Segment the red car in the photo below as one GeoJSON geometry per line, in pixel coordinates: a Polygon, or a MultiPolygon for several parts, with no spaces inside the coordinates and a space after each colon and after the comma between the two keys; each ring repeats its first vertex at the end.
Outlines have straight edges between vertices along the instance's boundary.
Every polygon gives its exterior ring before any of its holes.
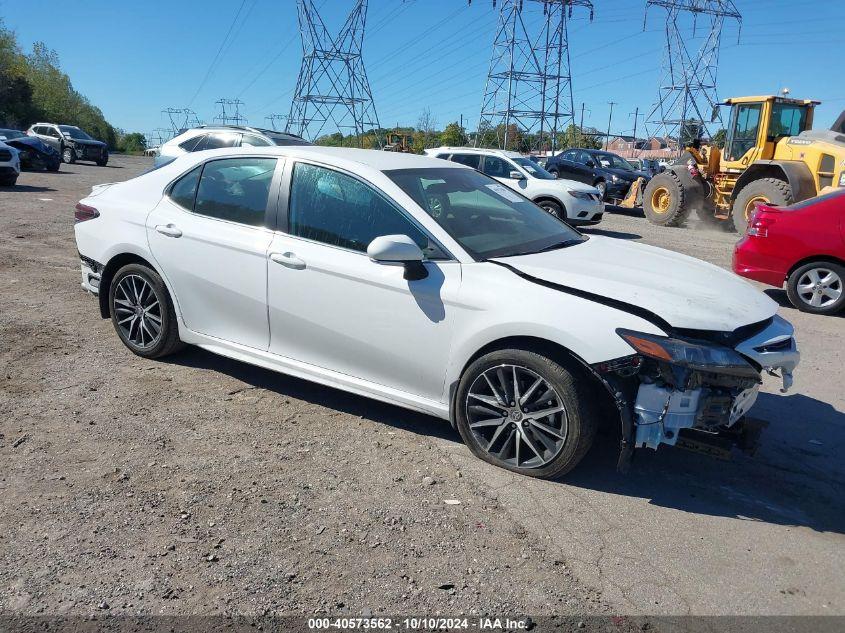
{"type": "Polygon", "coordinates": [[[733,257],[733,269],[738,275],[781,288],[785,282],[789,300],[799,310],[819,314],[833,314],[845,308],[845,188],[786,207],[779,207],[759,203],[749,222],[746,234],[736,245],[733,257]]]}

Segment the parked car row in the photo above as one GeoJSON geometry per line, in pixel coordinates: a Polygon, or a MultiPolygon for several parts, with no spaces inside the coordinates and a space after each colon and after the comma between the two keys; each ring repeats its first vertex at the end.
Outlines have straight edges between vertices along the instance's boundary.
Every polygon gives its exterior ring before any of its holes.
{"type": "Polygon", "coordinates": [[[71,164],[81,160],[93,161],[100,166],[105,166],[108,162],[109,156],[107,144],[92,138],[77,126],[63,125],[48,123],[35,123],[26,132],[9,128],[0,128],[0,186],[14,186],[22,169],[35,170],[59,171],[62,162],[71,164]]]}

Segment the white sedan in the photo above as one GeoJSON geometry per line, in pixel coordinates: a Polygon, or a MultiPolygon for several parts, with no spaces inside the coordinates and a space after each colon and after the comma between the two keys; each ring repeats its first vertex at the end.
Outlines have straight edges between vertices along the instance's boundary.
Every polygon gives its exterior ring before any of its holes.
{"type": "Polygon", "coordinates": [[[621,430],[623,467],[635,446],[674,444],[684,434],[712,435],[741,429],[743,415],[754,402],[762,370],[780,371],[787,387],[798,357],[791,325],[776,315],[777,304],[744,281],[716,267],[676,253],[599,236],[587,237],[475,169],[431,158],[374,151],[302,146],[230,149],[188,154],[130,181],[97,187],[77,205],[75,235],[81,257],[82,287],[99,296],[99,307],[129,351],[155,359],[190,344],[242,361],[450,420],[473,452],[490,463],[533,476],[558,476],[574,467],[590,447],[600,421],[610,415],[621,430]]]}

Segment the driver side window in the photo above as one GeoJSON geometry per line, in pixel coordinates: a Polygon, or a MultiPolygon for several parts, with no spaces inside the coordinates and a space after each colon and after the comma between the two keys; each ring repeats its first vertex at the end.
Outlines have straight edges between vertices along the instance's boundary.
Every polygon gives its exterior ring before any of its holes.
{"type": "Polygon", "coordinates": [[[295,164],[292,179],[289,209],[289,232],[293,235],[329,245],[365,253],[371,241],[377,237],[387,235],[405,235],[411,238],[423,251],[429,259],[444,259],[445,255],[413,221],[373,188],[358,180],[342,173],[302,162],[295,164]]]}

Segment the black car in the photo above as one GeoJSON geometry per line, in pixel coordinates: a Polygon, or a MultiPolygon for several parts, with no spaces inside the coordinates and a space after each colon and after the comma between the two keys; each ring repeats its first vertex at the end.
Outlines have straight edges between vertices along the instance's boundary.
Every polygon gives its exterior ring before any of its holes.
{"type": "Polygon", "coordinates": [[[575,148],[566,150],[555,156],[549,158],[545,166],[546,170],[559,178],[579,181],[595,186],[606,200],[619,200],[624,199],[634,181],[642,176],[647,183],[650,179],[650,174],[638,170],[623,158],[610,152],[600,150],[575,148]]]}
{"type": "Polygon", "coordinates": [[[22,169],[45,169],[49,171],[58,171],[61,164],[61,158],[60,153],[37,138],[28,136],[24,132],[12,129],[0,128],[0,140],[19,151],[19,156],[22,169]]]}
{"type": "Polygon", "coordinates": [[[69,125],[59,125],[47,123],[38,123],[27,129],[27,135],[36,138],[49,145],[59,152],[64,163],[73,163],[79,160],[93,161],[100,166],[105,166],[108,162],[109,157],[107,144],[94,139],[78,127],[69,125]]]}

